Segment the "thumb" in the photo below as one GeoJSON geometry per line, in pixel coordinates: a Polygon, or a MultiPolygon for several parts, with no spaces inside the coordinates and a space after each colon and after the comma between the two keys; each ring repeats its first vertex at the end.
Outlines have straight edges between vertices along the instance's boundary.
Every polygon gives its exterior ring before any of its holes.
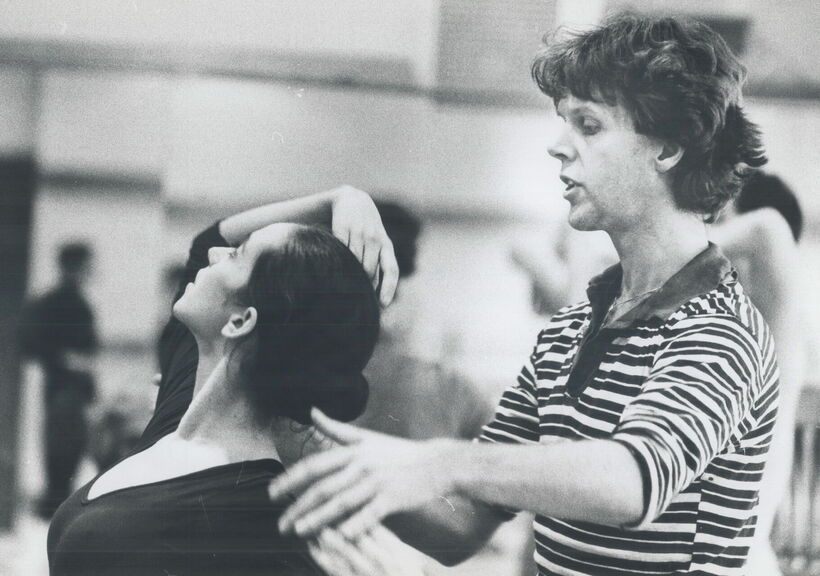
{"type": "Polygon", "coordinates": [[[319,431],[339,444],[344,445],[354,444],[359,442],[364,439],[366,435],[365,431],[355,426],[335,420],[327,416],[319,409],[314,407],[311,411],[311,417],[318,431],[319,431]]]}

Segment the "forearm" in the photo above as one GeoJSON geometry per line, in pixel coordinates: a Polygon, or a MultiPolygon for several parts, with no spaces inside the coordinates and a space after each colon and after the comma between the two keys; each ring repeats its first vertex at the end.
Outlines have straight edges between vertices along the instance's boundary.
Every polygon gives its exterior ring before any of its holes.
{"type": "Polygon", "coordinates": [[[492,535],[501,523],[506,520],[502,513],[491,508],[482,503],[457,496],[443,496],[429,504],[412,512],[394,515],[385,520],[385,525],[407,544],[428,555],[447,566],[458,564],[473,555],[492,535]]]}
{"type": "Polygon", "coordinates": [[[237,245],[244,241],[251,233],[270,224],[282,222],[289,222],[305,224],[330,224],[331,220],[333,202],[344,187],[289,200],[270,203],[227,217],[219,223],[219,232],[230,245],[237,245]]]}
{"type": "Polygon", "coordinates": [[[465,444],[449,450],[450,483],[457,494],[503,507],[529,511],[547,516],[612,525],[630,524],[638,521],[643,513],[643,482],[637,462],[626,447],[614,441],[592,440],[560,442],[546,446],[483,445],[465,444]]]}

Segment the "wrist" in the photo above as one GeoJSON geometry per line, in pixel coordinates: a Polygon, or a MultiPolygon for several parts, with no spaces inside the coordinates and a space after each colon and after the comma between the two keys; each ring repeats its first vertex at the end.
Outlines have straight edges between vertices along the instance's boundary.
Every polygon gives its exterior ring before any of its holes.
{"type": "Polygon", "coordinates": [[[341,185],[329,191],[330,201],[331,207],[335,207],[341,200],[357,193],[362,194],[362,192],[348,185],[341,185]]]}
{"type": "Polygon", "coordinates": [[[441,438],[429,441],[435,455],[434,466],[441,493],[464,495],[465,487],[462,476],[464,463],[463,459],[466,449],[470,447],[468,442],[445,438],[441,438]]]}

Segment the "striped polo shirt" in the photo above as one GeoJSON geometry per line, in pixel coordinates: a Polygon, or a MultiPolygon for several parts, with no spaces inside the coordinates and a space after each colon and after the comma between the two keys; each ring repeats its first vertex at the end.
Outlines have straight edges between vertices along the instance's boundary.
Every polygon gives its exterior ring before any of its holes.
{"type": "Polygon", "coordinates": [[[627,446],[637,460],[643,477],[644,513],[635,526],[609,526],[542,516],[534,518],[535,558],[540,574],[582,575],[741,574],[755,526],[757,496],[777,410],[778,376],[774,347],[767,324],[743,291],[729,262],[712,244],[652,294],[614,321],[601,322],[620,289],[622,269],[616,264],[590,283],[588,301],[559,310],[540,333],[532,354],[515,384],[504,392],[493,421],[483,429],[482,441],[546,445],[557,440],[611,439],[627,446]]]}

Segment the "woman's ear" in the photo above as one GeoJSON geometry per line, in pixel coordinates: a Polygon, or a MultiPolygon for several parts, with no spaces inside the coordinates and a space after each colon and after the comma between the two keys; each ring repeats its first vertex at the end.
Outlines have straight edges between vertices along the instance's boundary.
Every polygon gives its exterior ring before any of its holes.
{"type": "Polygon", "coordinates": [[[257,310],[253,307],[247,307],[241,312],[236,312],[231,314],[228,321],[222,328],[221,333],[225,338],[232,339],[237,339],[242,338],[250,334],[255,328],[257,320],[257,310]]]}
{"type": "Polygon", "coordinates": [[[661,151],[655,159],[655,166],[659,173],[667,173],[679,163],[682,158],[684,153],[684,149],[681,145],[673,143],[664,143],[661,151]]]}

